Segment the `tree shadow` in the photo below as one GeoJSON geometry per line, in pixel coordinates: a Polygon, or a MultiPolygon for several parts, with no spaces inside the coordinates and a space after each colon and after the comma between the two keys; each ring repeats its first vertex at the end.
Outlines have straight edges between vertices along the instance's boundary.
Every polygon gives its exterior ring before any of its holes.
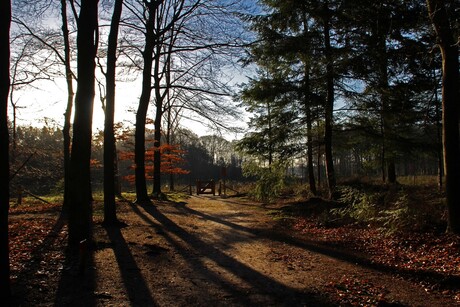
{"type": "Polygon", "coordinates": [[[46,256],[59,237],[59,233],[63,228],[65,224],[65,219],[61,216],[59,216],[52,228],[46,235],[43,240],[42,243],[35,247],[33,251],[31,252],[29,261],[25,263],[21,271],[17,273],[17,277],[12,287],[12,297],[6,302],[2,302],[9,306],[24,306],[30,304],[38,294],[32,292],[43,292],[47,286],[42,284],[50,277],[49,274],[56,274],[59,268],[60,261],[56,260],[51,263],[47,261],[46,256]],[[31,278],[32,275],[35,278],[31,278]]]}
{"type": "Polygon", "coordinates": [[[135,306],[157,306],[152,294],[145,280],[140,271],[127,243],[122,234],[119,227],[105,227],[107,234],[112,245],[113,249],[125,287],[128,293],[131,304],[135,306]]]}
{"type": "Polygon", "coordinates": [[[376,263],[364,255],[361,255],[353,251],[344,249],[340,247],[334,246],[334,244],[321,242],[305,238],[300,239],[272,229],[254,228],[245,227],[218,217],[207,214],[193,209],[185,205],[178,207],[178,208],[188,214],[192,215],[224,225],[233,229],[263,238],[294,246],[302,249],[321,254],[356,265],[385,273],[392,274],[414,279],[437,283],[440,288],[447,289],[460,289],[460,276],[431,271],[421,270],[411,270],[403,268],[397,268],[383,264],[376,263]]]}
{"type": "Polygon", "coordinates": [[[90,244],[84,244],[79,252],[68,250],[66,252],[65,264],[59,280],[58,288],[56,292],[54,306],[96,306],[97,304],[96,281],[96,273],[94,259],[94,247],[90,244]]]}
{"type": "MultiPolygon", "coordinates": [[[[234,304],[247,306],[264,304],[284,306],[314,305],[329,306],[333,305],[327,298],[316,292],[306,290],[302,291],[285,285],[236,260],[198,237],[186,231],[153,206],[140,206],[144,211],[140,210],[136,205],[132,205],[134,212],[153,227],[168,241],[183,258],[187,260],[193,271],[194,275],[198,275],[209,283],[227,293],[234,304]],[[217,265],[220,269],[224,269],[233,276],[243,281],[246,286],[242,286],[231,281],[231,278],[225,278],[205,264],[206,260],[211,261],[217,265]],[[152,218],[159,222],[161,225],[155,223],[152,218]]],[[[216,304],[222,304],[216,296],[216,304]]],[[[209,295],[206,299],[212,300],[213,296],[209,295]]]]}

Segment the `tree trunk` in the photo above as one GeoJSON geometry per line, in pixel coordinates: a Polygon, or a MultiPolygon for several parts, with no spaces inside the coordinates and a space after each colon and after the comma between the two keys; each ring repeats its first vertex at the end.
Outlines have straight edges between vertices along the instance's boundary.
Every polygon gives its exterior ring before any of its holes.
{"type": "Polygon", "coordinates": [[[114,154],[115,158],[115,170],[114,168],[115,174],[115,196],[121,198],[122,198],[122,192],[120,175],[119,168],[119,160],[118,151],[116,150],[114,154]]]}
{"type": "MultiPolygon", "coordinates": [[[[313,195],[317,195],[316,183],[315,181],[313,159],[313,148],[312,125],[312,121],[311,110],[312,104],[310,92],[311,91],[310,86],[310,65],[306,62],[304,63],[305,67],[304,72],[305,72],[304,79],[304,93],[305,101],[304,106],[306,115],[307,129],[307,164],[308,178],[310,190],[313,195]]],[[[304,23],[307,24],[307,22],[304,23]]]]}
{"type": "Polygon", "coordinates": [[[152,195],[155,197],[160,197],[161,193],[161,152],[160,148],[161,144],[161,127],[162,109],[162,105],[158,100],[156,103],[156,116],[154,125],[155,129],[154,134],[154,156],[153,161],[154,165],[153,174],[153,188],[152,195]]]}
{"type": "MultiPolygon", "coordinates": [[[[156,47],[154,62],[154,72],[153,79],[154,77],[155,97],[155,110],[154,133],[154,138],[153,167],[153,185],[152,196],[156,198],[161,197],[161,153],[160,149],[161,145],[161,133],[163,110],[163,106],[164,96],[161,91],[161,76],[164,72],[160,73],[160,67],[162,64],[161,60],[162,50],[162,44],[157,44],[156,47]]],[[[167,66],[167,63],[163,64],[167,66]]]]}
{"type": "Polygon", "coordinates": [[[154,37],[154,13],[151,9],[148,14],[148,20],[146,21],[145,44],[143,54],[144,63],[143,72],[142,91],[136,116],[135,147],[135,174],[136,198],[136,203],[150,203],[150,200],[148,196],[146,184],[145,161],[145,129],[147,113],[151,95],[152,68],[153,64],[154,37]]]}
{"type": "MultiPolygon", "coordinates": [[[[321,136],[319,126],[320,128],[320,121],[318,117],[317,124],[317,138],[318,142],[317,155],[317,185],[320,189],[321,187],[321,176],[322,178],[321,171],[321,144],[320,139],[321,141],[321,136]]],[[[319,113],[319,110],[318,111],[319,113]]]]}
{"type": "MultiPolygon", "coordinates": [[[[172,112],[170,97],[169,93],[167,94],[168,100],[168,106],[167,110],[168,114],[167,121],[167,127],[166,142],[168,145],[172,145],[173,139],[172,130],[173,128],[171,112],[172,112]]],[[[169,191],[175,191],[175,187],[174,174],[170,171],[169,178],[169,191]]],[[[172,164],[172,159],[169,159],[169,162],[171,166],[172,164]]],[[[169,150],[168,154],[171,154],[171,151],[169,150]]]]}
{"type": "Polygon", "coordinates": [[[390,158],[388,162],[387,163],[387,169],[388,179],[388,183],[393,184],[397,182],[396,177],[396,170],[395,163],[393,158],[390,158]]]}
{"type": "Polygon", "coordinates": [[[386,41],[388,33],[389,22],[387,20],[388,18],[382,13],[380,13],[378,18],[377,25],[375,30],[376,42],[375,48],[378,55],[377,61],[378,82],[381,106],[381,118],[382,144],[382,166],[383,178],[385,178],[385,165],[386,167],[387,181],[391,184],[396,183],[396,172],[393,152],[394,150],[390,138],[392,134],[392,126],[390,122],[390,117],[395,115],[390,109],[389,96],[390,88],[389,88],[388,65],[388,54],[386,41]]]}
{"type": "Polygon", "coordinates": [[[383,108],[381,108],[380,121],[381,144],[380,157],[380,169],[382,178],[382,182],[385,183],[386,181],[385,161],[386,159],[386,144],[384,128],[383,117],[383,108]]]}
{"type": "Polygon", "coordinates": [[[69,215],[69,246],[74,250],[82,240],[90,240],[92,219],[90,166],[92,131],[92,122],[93,106],[95,91],[95,58],[97,50],[98,8],[98,1],[92,0],[81,0],[80,13],[77,22],[78,31],[77,38],[77,42],[78,56],[77,60],[78,70],[78,79],[75,106],[75,117],[73,127],[73,143],[71,153],[71,197],[69,215]]]}
{"type": "Polygon", "coordinates": [[[268,160],[268,164],[270,169],[273,162],[273,153],[274,149],[273,142],[273,134],[272,129],[273,129],[272,125],[271,110],[271,106],[270,102],[267,102],[267,106],[268,124],[268,141],[269,145],[268,160]]]}
{"type": "Polygon", "coordinates": [[[68,25],[67,12],[67,0],[61,0],[62,34],[63,32],[64,50],[64,54],[67,88],[68,96],[66,109],[64,115],[63,138],[64,173],[64,190],[63,211],[64,215],[68,213],[70,200],[70,161],[71,139],[70,131],[71,125],[71,116],[74,97],[73,84],[73,76],[70,64],[71,59],[70,52],[70,46],[68,25]]]}
{"type": "Polygon", "coordinates": [[[437,138],[437,146],[436,150],[438,162],[438,183],[439,191],[443,190],[444,165],[443,160],[443,155],[442,132],[442,124],[439,100],[438,97],[438,88],[437,84],[438,84],[436,76],[436,71],[437,70],[433,69],[433,73],[434,77],[433,79],[436,85],[434,90],[435,102],[436,129],[437,133],[436,132],[437,138]]]}
{"type": "Polygon", "coordinates": [[[316,184],[315,179],[314,173],[313,156],[312,128],[311,115],[311,110],[307,108],[307,163],[308,173],[310,192],[311,190],[312,194],[316,196],[317,194],[316,184]]]}
{"type": "Polygon", "coordinates": [[[325,132],[324,136],[325,148],[326,174],[330,200],[334,197],[336,186],[336,179],[333,160],[332,149],[332,128],[333,122],[334,96],[334,66],[332,54],[332,49],[330,39],[330,20],[328,2],[326,1],[324,5],[325,15],[323,22],[324,22],[324,39],[326,63],[326,78],[327,94],[325,108],[325,132]]]}
{"type": "Polygon", "coordinates": [[[438,186],[440,191],[444,190],[443,189],[444,166],[443,156],[443,152],[442,131],[442,121],[440,120],[439,107],[437,99],[436,100],[436,107],[437,129],[437,150],[438,168],[438,186]]]}
{"type": "Polygon", "coordinates": [[[10,69],[10,45],[9,41],[11,17],[11,0],[5,0],[0,2],[0,93],[0,179],[0,183],[0,298],[7,298],[11,296],[10,281],[9,248],[8,223],[9,199],[9,139],[7,109],[8,111],[8,96],[10,88],[10,80],[9,75],[10,69]]]}
{"type": "Polygon", "coordinates": [[[122,9],[123,4],[123,0],[116,0],[115,2],[108,41],[107,60],[106,87],[107,92],[105,113],[104,134],[104,220],[104,224],[117,224],[115,197],[115,167],[116,159],[115,155],[116,151],[114,131],[115,96],[116,57],[118,32],[122,9]]]}
{"type": "Polygon", "coordinates": [[[460,180],[459,115],[459,110],[458,105],[459,101],[459,71],[458,48],[457,42],[450,25],[444,1],[440,0],[427,0],[428,12],[436,32],[442,56],[443,85],[442,90],[443,120],[443,138],[444,160],[444,167],[446,192],[448,215],[448,231],[458,234],[460,234],[460,193],[457,192],[460,185],[460,180]]]}

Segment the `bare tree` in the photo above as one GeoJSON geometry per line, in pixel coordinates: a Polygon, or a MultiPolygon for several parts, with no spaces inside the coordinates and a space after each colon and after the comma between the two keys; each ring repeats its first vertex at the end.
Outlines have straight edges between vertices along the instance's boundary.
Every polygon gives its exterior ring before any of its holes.
{"type": "MultiPolygon", "coordinates": [[[[21,109],[25,109],[26,105],[19,99],[17,94],[29,89],[37,89],[41,82],[49,82],[60,73],[53,68],[55,61],[51,59],[48,51],[43,49],[42,44],[27,32],[16,31],[11,34],[10,84],[9,101],[11,108],[10,114],[12,114],[10,119],[12,135],[11,142],[10,163],[13,168],[17,167],[16,163],[18,154],[17,138],[18,118],[21,109]]],[[[17,24],[19,23],[14,17],[12,21],[17,24]]]]}
{"type": "MultiPolygon", "coordinates": [[[[136,196],[136,203],[146,203],[150,202],[147,192],[147,189],[145,175],[145,130],[148,107],[150,102],[151,92],[151,86],[153,59],[153,53],[155,41],[155,31],[154,27],[155,13],[160,3],[153,1],[149,2],[145,0],[145,6],[141,15],[139,16],[147,16],[147,20],[142,20],[145,30],[144,34],[145,40],[144,50],[142,52],[142,56],[144,61],[142,75],[142,92],[139,100],[138,109],[136,115],[135,146],[135,174],[136,196]]],[[[130,11],[137,13],[134,6],[130,11]]]]}
{"type": "Polygon", "coordinates": [[[207,118],[209,122],[218,126],[225,127],[225,117],[232,115],[236,117],[236,111],[228,100],[231,92],[228,85],[223,82],[223,74],[219,74],[225,67],[224,63],[229,63],[232,54],[231,50],[241,45],[237,42],[239,35],[226,35],[228,28],[221,26],[230,20],[232,4],[223,5],[216,1],[198,1],[185,11],[184,16],[170,27],[170,31],[165,33],[160,40],[161,44],[157,46],[154,64],[155,115],[154,160],[153,190],[151,194],[155,197],[161,196],[161,149],[162,119],[165,114],[171,114],[170,109],[185,110],[193,111],[195,116],[207,118]]]}
{"type": "Polygon", "coordinates": [[[64,48],[64,57],[65,73],[67,88],[67,106],[64,114],[63,137],[64,168],[64,194],[63,211],[67,212],[69,207],[70,199],[70,161],[71,139],[71,135],[70,131],[71,127],[71,119],[74,96],[73,84],[74,76],[71,67],[71,56],[70,39],[68,26],[67,9],[67,0],[61,0],[61,7],[62,29],[64,48]]]}
{"type": "Polygon", "coordinates": [[[226,128],[225,117],[229,114],[236,115],[236,110],[230,102],[231,92],[227,83],[223,80],[225,63],[232,63],[230,50],[239,45],[236,38],[227,34],[235,32],[228,22],[231,18],[230,4],[212,0],[185,1],[181,0],[170,0],[166,1],[139,1],[125,2],[130,18],[125,18],[124,27],[134,33],[142,32],[144,39],[142,46],[137,40],[138,35],[123,36],[127,46],[122,53],[130,60],[132,67],[140,68],[142,62],[143,85],[136,116],[135,167],[137,202],[141,203],[150,201],[147,193],[145,175],[145,125],[149,105],[152,101],[154,108],[154,170],[152,195],[161,197],[161,156],[162,122],[169,109],[184,110],[194,120],[203,122],[203,119],[215,127],[226,128]],[[140,51],[142,58],[132,54],[133,50],[140,51]],[[224,61],[223,55],[228,56],[224,61]]]}
{"type": "Polygon", "coordinates": [[[8,226],[9,194],[9,138],[7,113],[8,105],[8,97],[10,86],[9,70],[10,62],[10,34],[11,12],[11,0],[6,0],[0,2],[0,96],[0,176],[2,179],[0,189],[0,285],[0,298],[6,298],[11,295],[10,282],[9,251],[8,226]]]}
{"type": "Polygon", "coordinates": [[[123,4],[123,0],[115,0],[114,8],[108,40],[107,61],[106,83],[107,93],[105,109],[104,138],[104,224],[117,224],[118,222],[116,214],[115,195],[115,155],[116,151],[114,131],[115,94],[116,59],[118,33],[123,4]]]}
{"type": "MultiPolygon", "coordinates": [[[[21,13],[13,19],[14,23],[19,26],[20,31],[19,35],[29,39],[36,52],[44,54],[47,58],[47,66],[42,62],[35,60],[36,55],[30,50],[32,61],[22,61],[28,63],[32,63],[32,67],[36,66],[35,71],[39,70],[42,74],[49,75],[48,79],[53,79],[53,77],[63,75],[56,64],[63,65],[65,69],[64,73],[67,89],[67,102],[64,114],[63,133],[64,178],[64,196],[63,211],[68,212],[70,196],[70,159],[71,137],[71,119],[74,96],[73,82],[76,77],[73,72],[71,64],[72,59],[71,38],[69,27],[67,0],[60,0],[60,15],[62,23],[60,32],[55,29],[50,29],[42,26],[34,21],[34,17],[40,19],[46,12],[55,10],[49,7],[54,4],[48,1],[20,1],[18,9],[21,13]],[[47,71],[51,69],[52,67],[53,71],[47,71]]],[[[28,80],[35,74],[28,73],[28,80]]],[[[76,14],[75,8],[71,13],[76,14]]],[[[24,74],[23,69],[20,73],[24,74]]],[[[26,72],[31,70],[27,68],[26,72]]]]}
{"type": "MultiPolygon", "coordinates": [[[[133,17],[133,21],[125,25],[136,31],[141,31],[145,39],[143,49],[141,53],[143,62],[142,75],[142,92],[139,100],[138,109],[136,115],[135,150],[136,203],[146,203],[150,202],[147,192],[145,174],[145,128],[148,109],[152,93],[152,76],[157,79],[153,81],[159,88],[158,80],[160,71],[160,65],[154,66],[154,62],[160,60],[161,54],[157,52],[162,48],[161,40],[164,36],[178,21],[182,19],[190,13],[199,1],[194,2],[191,6],[186,6],[184,0],[172,0],[168,1],[146,1],[130,3],[127,7],[133,17]],[[141,29],[138,25],[139,21],[143,26],[141,29]]],[[[155,99],[163,99],[156,95],[155,99]]],[[[158,96],[158,90],[154,93],[158,96]]],[[[133,59],[133,63],[138,62],[133,59]]]]}
{"type": "Polygon", "coordinates": [[[80,10],[77,22],[78,31],[77,38],[77,47],[78,55],[77,62],[78,80],[75,101],[75,117],[73,125],[73,140],[71,152],[71,198],[69,212],[69,247],[76,247],[82,240],[91,239],[92,210],[91,205],[90,162],[91,154],[92,126],[93,105],[95,92],[95,60],[98,43],[98,1],[94,0],[82,0],[80,6],[80,10]]]}

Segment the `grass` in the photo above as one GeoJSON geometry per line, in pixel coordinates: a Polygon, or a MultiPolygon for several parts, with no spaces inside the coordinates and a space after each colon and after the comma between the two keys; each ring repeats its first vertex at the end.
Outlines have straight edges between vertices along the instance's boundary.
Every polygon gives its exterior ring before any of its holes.
{"type": "MultiPolygon", "coordinates": [[[[407,185],[420,185],[437,186],[438,184],[438,176],[428,175],[415,175],[413,176],[401,176],[397,178],[397,179],[400,184],[407,185]]],[[[442,179],[445,180],[445,178],[442,179]]]]}

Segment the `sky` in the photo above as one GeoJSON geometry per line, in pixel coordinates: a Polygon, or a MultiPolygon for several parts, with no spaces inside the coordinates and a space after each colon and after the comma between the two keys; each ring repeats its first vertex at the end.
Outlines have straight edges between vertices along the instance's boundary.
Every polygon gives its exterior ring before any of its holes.
{"type": "MultiPolygon", "coordinates": [[[[52,81],[40,81],[32,86],[13,93],[13,100],[17,105],[17,124],[25,126],[31,125],[40,127],[45,124],[52,126],[62,127],[67,100],[67,92],[65,80],[62,78],[57,78],[52,81]]],[[[134,82],[118,82],[116,92],[116,107],[115,122],[123,122],[130,126],[134,126],[135,120],[135,116],[141,90],[141,81],[138,77],[134,82]]],[[[104,116],[98,92],[97,91],[94,101],[93,126],[93,131],[102,130],[104,122],[104,116]]],[[[200,136],[214,133],[214,132],[194,121],[184,119],[182,124],[200,136]]],[[[55,28],[60,24],[60,20],[54,17],[43,21],[43,25],[55,28]]],[[[240,83],[244,81],[245,77],[236,75],[235,82],[240,83]]],[[[242,135],[225,135],[227,139],[241,138],[242,135]]],[[[153,109],[150,107],[148,117],[154,118],[153,109]]],[[[244,121],[235,123],[243,128],[245,125],[244,121]]],[[[13,109],[9,106],[10,119],[12,119],[13,109]]],[[[241,1],[247,5],[253,2],[252,1],[241,1]]],[[[76,90],[76,83],[73,89],[76,90]]],[[[248,118],[244,114],[243,118],[248,118]]],[[[13,24],[14,28],[18,26],[13,24]]]]}
{"type": "MultiPolygon", "coordinates": [[[[32,87],[13,92],[13,99],[17,105],[17,124],[23,126],[32,126],[41,127],[45,125],[62,128],[63,124],[67,100],[67,92],[65,80],[59,78],[52,81],[41,81],[32,87]]],[[[131,82],[118,82],[116,86],[116,91],[115,122],[122,122],[128,126],[134,127],[137,107],[138,102],[141,91],[141,82],[139,80],[131,82]]],[[[93,132],[104,129],[104,115],[98,91],[96,90],[93,112],[93,132]]],[[[199,136],[214,134],[215,132],[204,126],[194,121],[183,118],[180,124],[191,130],[199,136]]],[[[224,137],[229,140],[241,138],[242,134],[224,133],[224,137]]],[[[13,111],[11,105],[9,105],[9,119],[13,120],[13,111]]],[[[153,109],[150,107],[148,117],[154,118],[153,109]]],[[[245,126],[245,122],[240,122],[239,126],[245,126]]],[[[73,89],[76,90],[76,84],[73,89]]]]}

